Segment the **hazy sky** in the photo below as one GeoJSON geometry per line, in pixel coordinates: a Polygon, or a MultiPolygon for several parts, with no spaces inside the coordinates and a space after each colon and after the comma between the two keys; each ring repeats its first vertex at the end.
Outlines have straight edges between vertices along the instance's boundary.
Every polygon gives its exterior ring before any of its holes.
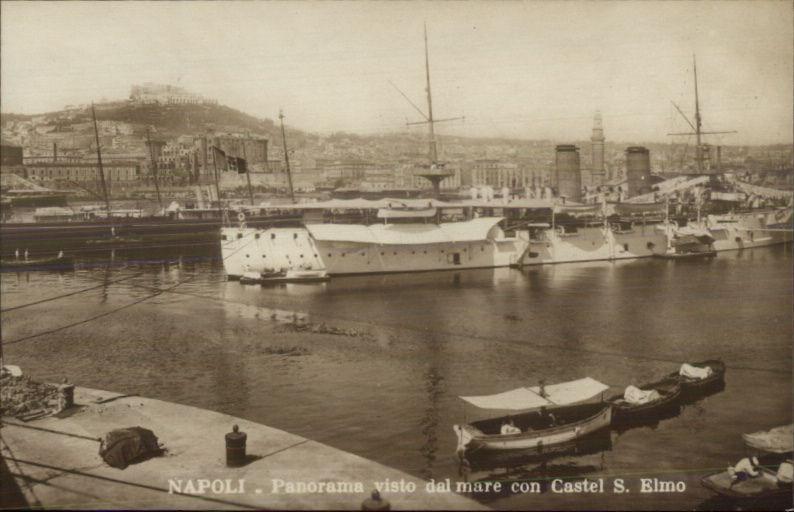
{"type": "Polygon", "coordinates": [[[466,120],[446,124],[438,130],[448,134],[566,140],[589,138],[593,113],[601,109],[607,138],[616,141],[670,141],[666,133],[687,128],[670,105],[673,99],[693,119],[692,54],[697,54],[699,85],[705,128],[736,130],[740,133],[710,139],[724,144],[792,142],[794,32],[791,2],[760,1],[744,2],[606,2],[296,2],[136,2],[114,3],[66,2],[1,2],[1,88],[2,112],[38,113],[95,100],[128,98],[130,85],[147,81],[176,84],[257,116],[275,118],[281,106],[290,125],[316,132],[347,131],[361,133],[405,131],[405,123],[420,117],[390,84],[391,80],[425,111],[423,22],[428,26],[435,117],[465,116],[466,120]]]}

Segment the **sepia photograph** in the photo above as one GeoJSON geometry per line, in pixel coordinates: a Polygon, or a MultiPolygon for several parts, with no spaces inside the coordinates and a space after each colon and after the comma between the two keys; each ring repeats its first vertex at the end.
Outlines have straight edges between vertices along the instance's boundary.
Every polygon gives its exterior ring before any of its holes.
{"type": "Polygon", "coordinates": [[[654,511],[793,510],[794,465],[794,2],[780,0],[644,1],[591,0],[87,1],[1,0],[0,22],[0,510],[641,510],[654,511]]]}

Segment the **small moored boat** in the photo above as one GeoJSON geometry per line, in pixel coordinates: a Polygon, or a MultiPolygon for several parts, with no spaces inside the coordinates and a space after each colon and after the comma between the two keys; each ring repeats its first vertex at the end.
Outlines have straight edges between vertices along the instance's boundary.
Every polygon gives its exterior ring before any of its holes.
{"type": "Polygon", "coordinates": [[[73,266],[74,262],[74,258],[67,256],[60,255],[55,257],[43,258],[17,259],[0,261],[0,267],[4,271],[9,271],[31,269],[61,269],[73,266]]]}
{"type": "Polygon", "coordinates": [[[573,446],[577,440],[609,426],[611,421],[611,406],[604,402],[584,403],[603,393],[609,387],[589,377],[556,385],[520,388],[494,395],[461,397],[464,401],[481,409],[498,410],[522,410],[523,412],[452,426],[458,438],[458,449],[466,454],[514,451],[538,454],[557,451],[561,446],[573,446]]]}
{"type": "Polygon", "coordinates": [[[719,360],[708,360],[682,365],[678,372],[671,373],[667,378],[679,382],[683,391],[690,392],[711,389],[711,387],[720,384],[724,384],[724,378],[726,370],[725,364],[719,360]]]}
{"type": "MultiPolygon", "coordinates": [[[[758,467],[758,475],[740,479],[735,478],[729,470],[709,475],[700,480],[702,486],[725,498],[744,501],[749,500],[790,499],[792,494],[792,484],[791,473],[792,461],[788,460],[775,467],[776,471],[767,467],[758,467]]],[[[789,507],[792,502],[788,501],[789,507]]]]}
{"type": "Polygon", "coordinates": [[[678,399],[681,393],[681,386],[679,382],[670,381],[644,384],[637,387],[629,386],[623,395],[616,395],[606,400],[612,405],[612,417],[613,423],[624,423],[642,420],[659,419],[665,413],[679,409],[678,399]]]}
{"type": "Polygon", "coordinates": [[[276,272],[246,272],[241,276],[239,280],[241,284],[257,284],[282,283],[315,282],[324,282],[330,279],[326,271],[322,270],[288,270],[276,272]]]}
{"type": "Polygon", "coordinates": [[[717,251],[713,250],[706,250],[704,251],[682,252],[673,252],[659,253],[652,255],[657,258],[676,260],[686,260],[702,258],[709,258],[717,256],[717,251]]]}

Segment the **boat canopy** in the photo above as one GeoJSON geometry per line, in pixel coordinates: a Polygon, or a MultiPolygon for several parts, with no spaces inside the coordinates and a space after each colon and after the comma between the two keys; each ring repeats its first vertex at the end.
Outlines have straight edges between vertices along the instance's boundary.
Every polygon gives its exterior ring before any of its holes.
{"type": "Polygon", "coordinates": [[[479,408],[485,409],[518,410],[534,409],[541,407],[568,405],[586,401],[598,395],[610,387],[589,377],[578,380],[545,386],[543,396],[541,395],[539,386],[531,387],[523,387],[493,395],[475,396],[460,396],[463,400],[479,408]]]}
{"type": "Polygon", "coordinates": [[[715,239],[708,235],[704,235],[698,236],[687,234],[681,235],[676,235],[675,240],[675,245],[679,246],[688,245],[707,245],[713,243],[715,239]]]}
{"type": "Polygon", "coordinates": [[[612,205],[616,214],[621,215],[640,215],[663,214],[667,208],[666,204],[662,202],[658,203],[613,203],[612,205]]]}
{"type": "Polygon", "coordinates": [[[585,217],[602,215],[603,207],[599,202],[598,204],[576,205],[559,205],[554,207],[555,214],[566,214],[575,217],[585,217]]]}
{"type": "Polygon", "coordinates": [[[491,229],[501,221],[502,217],[483,217],[466,221],[435,224],[374,224],[369,226],[353,224],[307,224],[306,228],[314,239],[318,241],[360,243],[365,244],[388,245],[416,245],[458,242],[474,242],[488,240],[491,229]]]}
{"type": "Polygon", "coordinates": [[[379,209],[377,215],[378,218],[386,219],[401,218],[432,218],[437,214],[437,209],[433,208],[424,208],[420,209],[379,209]]]}
{"type": "Polygon", "coordinates": [[[546,199],[516,199],[507,201],[497,200],[493,201],[466,199],[452,202],[442,201],[435,199],[409,199],[389,198],[373,200],[359,198],[355,199],[334,199],[326,201],[321,201],[292,204],[281,204],[261,205],[257,208],[288,210],[355,210],[370,209],[374,210],[387,209],[413,209],[436,208],[462,208],[466,207],[487,208],[513,208],[546,209],[554,207],[554,201],[546,199]]]}
{"type": "Polygon", "coordinates": [[[765,452],[782,454],[794,451],[794,424],[787,425],[774,428],[768,431],[763,431],[747,434],[743,434],[742,436],[746,445],[752,448],[765,452]]]}

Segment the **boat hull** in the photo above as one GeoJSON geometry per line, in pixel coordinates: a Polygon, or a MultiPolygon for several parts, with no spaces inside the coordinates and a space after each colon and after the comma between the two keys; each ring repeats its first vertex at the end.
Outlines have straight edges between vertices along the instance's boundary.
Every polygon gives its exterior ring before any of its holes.
{"type": "Polygon", "coordinates": [[[624,426],[630,424],[653,422],[676,415],[680,410],[681,385],[675,382],[665,389],[661,386],[649,385],[641,385],[639,389],[646,390],[656,389],[662,395],[659,399],[645,404],[633,405],[620,400],[620,396],[608,400],[612,405],[612,425],[624,426]]]}
{"type": "Polygon", "coordinates": [[[324,271],[291,271],[281,275],[265,275],[253,273],[247,273],[239,278],[240,284],[261,285],[284,283],[311,283],[324,282],[330,280],[330,276],[324,271]]]}
{"type": "Polygon", "coordinates": [[[713,250],[708,250],[706,251],[702,251],[679,253],[672,253],[656,254],[653,256],[661,259],[678,260],[687,260],[717,257],[717,251],[713,250]]]}
{"type": "Polygon", "coordinates": [[[701,223],[714,239],[713,246],[714,250],[719,251],[737,250],[775,245],[791,242],[793,233],[791,225],[791,210],[787,208],[768,210],[736,214],[718,215],[710,215],[701,223]]]}
{"type": "MultiPolygon", "coordinates": [[[[26,249],[33,254],[52,250],[77,251],[99,244],[112,245],[113,236],[129,240],[134,240],[137,247],[154,247],[183,246],[187,244],[197,244],[216,245],[218,241],[218,231],[222,226],[223,222],[221,218],[188,219],[176,219],[165,217],[144,217],[142,218],[113,218],[112,223],[107,219],[96,219],[88,221],[66,222],[21,222],[0,224],[0,235],[4,255],[13,254],[16,249],[22,251],[26,249]]],[[[280,217],[253,217],[245,221],[252,226],[277,225],[294,222],[294,215],[280,217]]]]}
{"type": "Polygon", "coordinates": [[[594,414],[580,421],[546,429],[523,432],[519,434],[501,435],[486,435],[470,425],[455,425],[453,428],[458,436],[459,445],[468,453],[491,452],[508,452],[513,451],[540,454],[556,451],[556,447],[571,446],[579,439],[583,438],[610,426],[612,415],[612,409],[610,405],[604,404],[594,414]]]}
{"type": "Polygon", "coordinates": [[[238,278],[248,272],[266,272],[270,269],[323,270],[330,276],[391,273],[502,267],[515,265],[528,244],[520,238],[507,238],[465,242],[384,244],[343,241],[317,240],[305,227],[260,229],[246,228],[222,228],[221,233],[221,243],[224,266],[228,277],[232,279],[238,278]]]}
{"type": "Polygon", "coordinates": [[[706,476],[701,481],[702,486],[721,496],[732,500],[749,501],[785,498],[791,499],[792,491],[792,483],[779,484],[775,473],[763,467],[758,476],[739,481],[733,481],[727,471],[706,476]]]}
{"type": "Polygon", "coordinates": [[[630,232],[616,232],[599,227],[579,228],[576,233],[562,234],[551,230],[545,231],[541,239],[531,240],[529,250],[522,261],[523,265],[533,265],[578,262],[619,260],[649,257],[663,253],[667,245],[667,236],[654,225],[638,226],[630,232]]]}
{"type": "Polygon", "coordinates": [[[70,257],[62,257],[60,258],[54,257],[52,258],[43,258],[28,260],[4,260],[0,261],[0,271],[5,272],[28,270],[63,270],[73,268],[74,264],[74,259],[70,257]]]}

